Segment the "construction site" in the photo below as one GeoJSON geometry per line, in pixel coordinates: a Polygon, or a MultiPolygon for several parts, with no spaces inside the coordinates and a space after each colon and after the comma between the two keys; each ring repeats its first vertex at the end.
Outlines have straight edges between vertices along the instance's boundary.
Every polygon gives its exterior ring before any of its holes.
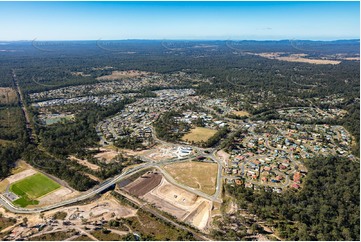
{"type": "Polygon", "coordinates": [[[147,172],[128,184],[124,183],[120,184],[120,188],[126,192],[143,200],[151,204],[157,208],[175,217],[180,221],[188,223],[201,230],[206,230],[212,207],[212,202],[191,192],[172,184],[164,178],[165,177],[157,170],[147,172]]]}

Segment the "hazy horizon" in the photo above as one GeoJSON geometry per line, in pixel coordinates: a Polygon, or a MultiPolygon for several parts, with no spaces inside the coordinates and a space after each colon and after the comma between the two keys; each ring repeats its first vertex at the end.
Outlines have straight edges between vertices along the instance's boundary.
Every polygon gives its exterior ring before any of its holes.
{"type": "Polygon", "coordinates": [[[1,41],[35,40],[52,41],[80,40],[123,40],[127,39],[160,40],[285,40],[289,39],[306,40],[325,40],[360,39],[360,4],[357,0],[353,2],[0,2],[0,23],[2,27],[0,37],[1,41]]]}
{"type": "Polygon", "coordinates": [[[140,39],[142,38],[137,39],[133,39],[128,39],[80,39],[58,40],[37,39],[9,40],[1,40],[0,38],[0,42],[32,42],[36,41],[43,42],[77,42],[98,41],[152,41],[185,41],[183,42],[190,41],[195,41],[193,42],[202,41],[257,41],[261,42],[272,41],[276,42],[277,41],[290,41],[294,40],[301,41],[313,41],[315,42],[320,41],[324,42],[341,41],[360,41],[360,38],[351,38],[329,39],[140,39]]]}

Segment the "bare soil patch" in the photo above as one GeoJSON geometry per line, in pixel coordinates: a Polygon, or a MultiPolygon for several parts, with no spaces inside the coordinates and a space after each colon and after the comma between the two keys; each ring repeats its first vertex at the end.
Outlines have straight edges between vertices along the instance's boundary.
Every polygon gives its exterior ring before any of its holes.
{"type": "Polygon", "coordinates": [[[33,168],[23,160],[18,160],[16,163],[16,164],[15,168],[11,170],[12,175],[13,174],[16,174],[28,169],[33,168]]]}
{"type": "Polygon", "coordinates": [[[177,157],[176,152],[177,154],[177,147],[175,146],[164,145],[162,144],[163,145],[158,145],[151,149],[143,153],[144,156],[153,160],[160,161],[177,157]]]}
{"type": "Polygon", "coordinates": [[[245,116],[249,117],[250,115],[251,114],[246,111],[234,111],[231,113],[240,117],[244,117],[245,116]]]}
{"type": "Polygon", "coordinates": [[[355,61],[360,61],[360,57],[343,57],[345,58],[340,58],[344,60],[355,61]]]}
{"type": "Polygon", "coordinates": [[[292,62],[297,62],[313,64],[329,64],[336,65],[341,63],[341,61],[330,60],[318,59],[312,59],[302,58],[290,56],[291,57],[281,57],[277,58],[278,60],[292,62]]]}
{"type": "Polygon", "coordinates": [[[9,183],[13,183],[17,181],[21,180],[29,176],[33,175],[38,172],[37,171],[33,169],[29,169],[25,170],[21,172],[17,173],[6,178],[7,179],[9,183]]]}
{"type": "Polygon", "coordinates": [[[2,192],[6,191],[7,186],[8,188],[9,182],[7,179],[3,179],[5,180],[1,180],[0,183],[0,192],[2,192]]]}
{"type": "Polygon", "coordinates": [[[210,195],[214,194],[215,190],[218,169],[218,165],[214,163],[196,162],[187,162],[183,163],[178,163],[167,165],[164,168],[167,172],[173,176],[175,180],[190,187],[198,189],[210,195]]]}
{"type": "Polygon", "coordinates": [[[148,193],[142,197],[149,202],[156,205],[159,209],[168,213],[176,217],[176,218],[181,220],[183,218],[187,216],[189,212],[188,211],[178,207],[168,201],[166,201],[151,193],[148,193]]]}
{"type": "Polygon", "coordinates": [[[120,152],[114,151],[116,150],[100,148],[100,153],[96,154],[94,157],[98,159],[99,161],[107,163],[111,162],[119,153],[120,152]]]}
{"type": "Polygon", "coordinates": [[[71,72],[72,75],[77,76],[85,76],[83,77],[92,76],[89,74],[85,74],[82,72],[71,72]]]}
{"type": "Polygon", "coordinates": [[[308,54],[291,54],[287,55],[287,53],[279,52],[272,52],[268,53],[254,53],[254,55],[257,55],[265,58],[291,62],[299,62],[313,64],[330,64],[334,65],[339,64],[342,62],[340,61],[335,60],[319,59],[312,59],[306,58],[308,54]]]}
{"type": "Polygon", "coordinates": [[[72,160],[76,161],[79,164],[89,168],[92,170],[96,170],[95,171],[100,169],[100,167],[99,166],[92,163],[86,160],[79,159],[74,156],[73,156],[68,157],[72,160]]]}
{"type": "Polygon", "coordinates": [[[51,218],[56,212],[62,211],[67,213],[66,219],[74,221],[81,220],[83,217],[89,221],[93,221],[101,219],[99,218],[104,218],[104,220],[108,220],[118,218],[133,216],[136,214],[136,210],[130,207],[126,206],[120,205],[118,201],[108,192],[98,199],[88,204],[84,205],[79,205],[68,207],[56,209],[45,213],[45,217],[51,218]]]}
{"type": "Polygon", "coordinates": [[[211,203],[208,201],[203,201],[189,216],[187,219],[189,221],[198,228],[200,229],[204,229],[207,225],[208,220],[209,220],[211,208],[211,203]]]}
{"type": "Polygon", "coordinates": [[[0,139],[0,146],[5,146],[9,145],[14,144],[14,141],[11,141],[0,139]]]}
{"type": "Polygon", "coordinates": [[[0,104],[9,104],[16,103],[17,101],[17,95],[16,91],[12,88],[2,87],[0,87],[0,104]]]}
{"type": "MultiPolygon", "coordinates": [[[[1,207],[0,208],[0,212],[4,218],[16,218],[18,223],[13,227],[9,227],[6,231],[17,237],[16,241],[23,236],[31,236],[33,233],[35,238],[43,238],[38,236],[45,232],[45,234],[51,233],[52,238],[56,238],[56,233],[63,233],[60,231],[69,231],[69,229],[75,228],[82,232],[87,230],[77,229],[80,228],[84,228],[84,218],[90,223],[102,223],[102,221],[106,221],[137,216],[137,210],[129,206],[122,205],[109,192],[104,194],[99,198],[88,204],[82,205],[78,204],[73,206],[59,208],[42,213],[26,214],[15,214],[8,211],[1,207]],[[49,221],[57,212],[62,212],[66,216],[59,218],[58,216],[56,223],[60,226],[53,227],[55,223],[51,225],[46,226],[44,230],[40,231],[33,226],[39,226],[39,224],[44,224],[45,220],[49,221]],[[23,221],[23,217],[28,219],[27,226],[22,226],[19,224],[23,221]],[[71,222],[71,227],[62,224],[62,220],[66,220],[71,222]]],[[[113,232],[119,230],[111,230],[113,232]]]]}
{"type": "Polygon", "coordinates": [[[134,70],[129,70],[131,71],[113,71],[111,75],[107,75],[96,78],[98,80],[117,80],[125,78],[129,78],[142,77],[149,75],[151,73],[147,72],[134,70]]]}
{"type": "Polygon", "coordinates": [[[194,194],[176,186],[171,184],[167,180],[163,178],[160,184],[155,188],[148,193],[141,197],[151,203],[153,203],[157,207],[162,210],[176,217],[182,221],[187,221],[191,223],[200,229],[204,229],[208,221],[210,214],[211,202],[194,194]],[[203,203],[209,204],[205,206],[210,209],[203,209],[203,203]],[[197,208],[202,205],[200,209],[197,208]]]}
{"type": "Polygon", "coordinates": [[[82,173],[87,176],[91,179],[95,181],[99,182],[103,181],[101,179],[91,174],[84,172],[82,173]]]}
{"type": "Polygon", "coordinates": [[[228,153],[223,150],[221,150],[217,152],[217,156],[222,159],[222,160],[225,165],[227,164],[228,166],[228,163],[230,156],[228,153]]]}
{"type": "Polygon", "coordinates": [[[130,193],[136,196],[142,196],[144,195],[159,185],[162,179],[162,175],[157,172],[158,173],[148,172],[147,173],[143,175],[136,180],[130,184],[124,187],[125,190],[130,193]]]}
{"type": "Polygon", "coordinates": [[[73,191],[68,188],[64,187],[62,187],[44,196],[39,199],[39,206],[42,206],[52,204],[55,202],[53,201],[59,202],[75,196],[79,194],[79,192],[73,191]]]}
{"type": "Polygon", "coordinates": [[[15,168],[12,169],[11,172],[12,175],[0,181],[0,192],[4,192],[10,183],[20,180],[28,176],[35,174],[36,172],[33,168],[24,161],[22,160],[20,160],[16,162],[16,164],[15,168]]]}

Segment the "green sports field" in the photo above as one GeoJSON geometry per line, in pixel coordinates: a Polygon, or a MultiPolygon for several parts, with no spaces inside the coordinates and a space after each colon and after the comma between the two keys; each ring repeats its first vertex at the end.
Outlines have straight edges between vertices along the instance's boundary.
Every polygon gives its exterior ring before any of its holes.
{"type": "Polygon", "coordinates": [[[36,199],[53,191],[61,187],[59,184],[40,173],[37,173],[33,175],[25,178],[10,185],[10,191],[11,191],[21,197],[12,203],[22,206],[20,207],[25,207],[31,204],[38,204],[38,201],[36,199]]]}

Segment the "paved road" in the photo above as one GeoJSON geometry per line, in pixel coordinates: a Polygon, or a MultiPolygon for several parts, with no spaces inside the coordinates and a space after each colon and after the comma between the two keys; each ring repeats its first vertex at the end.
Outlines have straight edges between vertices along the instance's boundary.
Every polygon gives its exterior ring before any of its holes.
{"type": "Polygon", "coordinates": [[[153,167],[160,168],[163,172],[166,178],[172,183],[188,191],[210,200],[219,202],[223,201],[219,198],[222,184],[221,178],[222,170],[221,163],[214,155],[215,150],[211,156],[211,158],[217,161],[219,166],[217,181],[216,193],[212,196],[210,196],[197,190],[184,185],[178,183],[167,173],[159,167],[167,164],[180,162],[184,162],[195,158],[195,156],[187,157],[182,159],[174,158],[169,160],[158,162],[153,161],[149,159],[140,158],[147,162],[138,166],[128,169],[121,174],[105,181],[93,189],[83,194],[78,197],[74,198],[51,205],[45,207],[37,208],[22,208],[14,206],[10,201],[1,194],[0,195],[0,204],[10,211],[14,213],[28,214],[44,212],[50,210],[82,201],[86,200],[107,189],[122,180],[142,170],[147,169],[153,167]]]}
{"type": "MultiPolygon", "coordinates": [[[[138,172],[152,167],[158,168],[161,166],[172,163],[182,162],[191,159],[195,157],[189,157],[184,159],[172,159],[167,161],[163,161],[156,163],[150,162],[142,164],[132,168],[128,169],[121,174],[110,179],[106,180],[92,190],[88,191],[77,197],[51,205],[43,207],[37,208],[23,208],[14,206],[10,201],[1,194],[0,195],[0,204],[10,211],[14,213],[27,214],[38,213],[50,210],[82,201],[83,201],[92,197],[114,185],[124,179],[138,172]]],[[[172,182],[173,180],[175,183],[175,185],[180,186],[180,187],[207,199],[219,201],[219,200],[201,192],[193,189],[189,187],[176,183],[174,179],[166,175],[165,174],[166,178],[172,182]]]]}
{"type": "Polygon", "coordinates": [[[161,167],[159,165],[158,168],[162,173],[167,180],[174,185],[175,185],[181,188],[199,196],[205,198],[209,200],[218,202],[222,202],[223,201],[219,199],[213,195],[209,195],[200,191],[196,189],[179,183],[166,171],[161,167]]]}
{"type": "MultiPolygon", "coordinates": [[[[82,201],[90,198],[114,185],[120,181],[142,170],[153,167],[159,168],[164,165],[177,162],[183,162],[186,160],[190,160],[195,158],[197,154],[201,154],[214,160],[218,163],[218,170],[216,191],[214,195],[210,196],[197,190],[178,183],[168,174],[161,168],[167,179],[176,185],[188,191],[196,194],[212,201],[222,202],[221,197],[220,199],[222,184],[222,163],[214,155],[216,151],[215,149],[211,149],[212,154],[210,155],[203,152],[207,149],[202,149],[198,147],[190,145],[186,145],[193,148],[196,152],[196,154],[190,157],[186,157],[181,159],[175,158],[159,162],[144,157],[140,157],[143,161],[148,162],[126,170],[118,176],[106,180],[96,187],[75,198],[74,198],[47,206],[38,208],[23,208],[14,206],[10,201],[1,194],[0,195],[0,204],[13,213],[27,214],[38,213],[50,210],[82,201]]],[[[26,121],[26,125],[30,139],[34,142],[35,140],[28,113],[24,102],[22,93],[17,81],[15,71],[13,71],[13,80],[16,87],[19,98],[19,104],[21,105],[26,121]]],[[[162,144],[175,145],[161,140],[156,137],[154,130],[152,130],[153,138],[158,142],[162,144]]]]}
{"type": "Polygon", "coordinates": [[[149,207],[147,203],[144,203],[140,201],[136,198],[120,190],[117,190],[115,191],[124,197],[130,202],[135,204],[144,210],[163,220],[168,222],[171,224],[172,224],[177,227],[192,233],[198,241],[199,240],[209,240],[208,238],[197,232],[192,229],[177,223],[178,222],[173,221],[173,220],[166,217],[160,213],[155,209],[150,206],[149,207]]]}
{"type": "Polygon", "coordinates": [[[217,178],[216,189],[215,194],[212,196],[213,200],[217,200],[218,202],[222,202],[221,193],[222,195],[222,186],[223,182],[222,177],[222,169],[223,171],[222,161],[217,158],[216,155],[215,155],[218,150],[214,150],[211,154],[211,159],[215,160],[218,164],[217,178]]]}
{"type": "Polygon", "coordinates": [[[128,170],[117,176],[111,179],[106,180],[95,188],[83,194],[78,197],[74,198],[47,206],[38,208],[22,208],[14,206],[14,205],[1,194],[0,195],[0,204],[10,211],[14,213],[30,214],[34,213],[38,213],[50,210],[71,204],[88,199],[105,190],[117,183],[123,179],[128,177],[139,171],[155,166],[150,163],[146,163],[133,168],[128,170]]]}
{"type": "MultiPolygon", "coordinates": [[[[213,160],[217,162],[218,166],[217,181],[215,194],[211,196],[208,195],[197,190],[181,184],[177,183],[166,171],[162,169],[162,172],[171,183],[176,184],[176,185],[181,187],[186,190],[208,199],[212,201],[221,202],[222,202],[221,196],[222,186],[222,161],[217,158],[215,154],[218,150],[213,148],[209,149],[200,148],[196,146],[187,144],[186,146],[190,147],[197,152],[194,153],[213,159],[211,160],[213,160]],[[211,152],[209,153],[205,153],[205,151],[211,152]]],[[[155,130],[151,126],[153,139],[157,142],[164,145],[176,145],[159,139],[156,135],[156,134],[155,130]]],[[[196,156],[192,157],[195,158],[196,156]]],[[[161,169],[159,166],[158,167],[161,169]]]]}

